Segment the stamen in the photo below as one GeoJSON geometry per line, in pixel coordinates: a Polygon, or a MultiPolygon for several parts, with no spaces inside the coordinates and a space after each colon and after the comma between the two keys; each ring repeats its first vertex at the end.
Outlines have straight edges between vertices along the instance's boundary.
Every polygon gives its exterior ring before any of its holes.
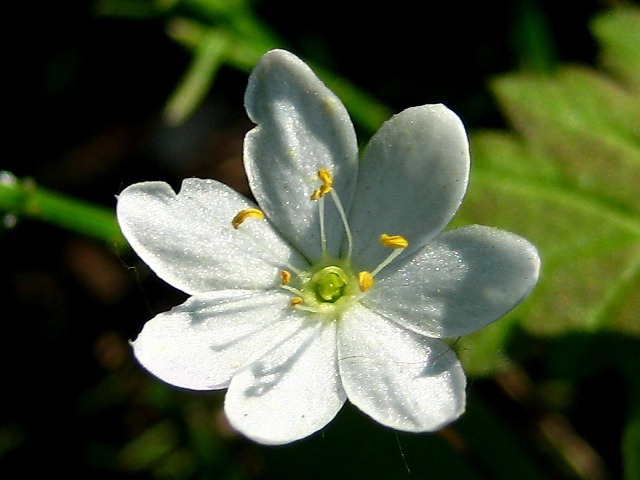
{"type": "Polygon", "coordinates": [[[324,197],[328,192],[332,191],[332,187],[333,179],[330,173],[327,169],[322,168],[318,170],[317,176],[323,183],[319,188],[314,191],[310,197],[311,200],[319,200],[319,213],[320,231],[321,247],[323,255],[326,254],[326,240],[324,216],[324,197]]]}
{"type": "Polygon", "coordinates": [[[319,210],[320,232],[322,252],[326,254],[326,240],[324,216],[324,196],[328,193],[330,193],[345,229],[345,233],[348,246],[347,259],[350,259],[352,254],[352,237],[345,212],[338,195],[333,189],[333,178],[331,174],[327,169],[321,168],[317,174],[323,184],[310,195],[311,200],[319,200],[319,210]]]}
{"type": "Polygon", "coordinates": [[[372,273],[367,271],[360,271],[357,276],[358,280],[359,288],[361,292],[365,292],[369,290],[373,285],[374,281],[372,273]]]}
{"type": "Polygon", "coordinates": [[[293,296],[290,302],[291,307],[295,307],[298,305],[299,305],[304,302],[304,299],[302,297],[298,296],[294,297],[293,296]]]}
{"type": "Polygon", "coordinates": [[[347,254],[347,261],[351,258],[353,246],[352,235],[350,230],[345,212],[338,195],[334,190],[331,190],[331,196],[338,211],[345,229],[345,233],[347,240],[347,245],[348,249],[347,254]]]}
{"type": "Polygon", "coordinates": [[[231,223],[233,228],[237,230],[242,223],[248,218],[265,219],[263,212],[257,209],[253,208],[249,208],[240,211],[233,219],[231,223]]]}
{"type": "Polygon", "coordinates": [[[322,309],[317,307],[309,306],[308,305],[303,303],[299,303],[293,304],[295,302],[291,301],[292,305],[290,305],[298,310],[300,310],[312,313],[322,313],[322,309]]]}
{"type": "MultiPolygon", "coordinates": [[[[286,262],[278,261],[274,261],[273,257],[273,253],[268,244],[264,242],[255,242],[252,254],[254,257],[279,269],[285,269],[298,275],[302,273],[300,269],[286,262]]],[[[240,226],[248,218],[265,219],[264,213],[260,210],[253,208],[249,208],[240,211],[236,214],[231,223],[233,228],[238,230],[240,226]]],[[[243,229],[242,232],[248,236],[253,236],[256,231],[252,232],[251,229],[243,229]]]]}
{"type": "Polygon", "coordinates": [[[330,173],[327,169],[321,168],[318,172],[318,176],[323,183],[319,188],[314,191],[310,197],[311,200],[317,200],[323,197],[332,190],[333,179],[330,173]]]}
{"type": "Polygon", "coordinates": [[[406,247],[408,247],[409,243],[405,238],[399,235],[392,235],[382,234],[380,237],[380,241],[383,246],[394,249],[393,250],[390,255],[384,260],[371,272],[371,276],[374,277],[385,267],[401,254],[406,247]]]}
{"type": "Polygon", "coordinates": [[[383,246],[390,248],[398,249],[402,249],[407,248],[409,244],[407,240],[403,237],[399,235],[392,235],[382,234],[380,237],[380,241],[383,246]]]}
{"type": "Polygon", "coordinates": [[[286,270],[281,270],[283,271],[280,271],[281,282],[281,286],[285,286],[289,284],[291,279],[291,274],[290,272],[286,270]]]}
{"type": "Polygon", "coordinates": [[[325,214],[324,207],[324,198],[321,197],[318,202],[319,211],[320,233],[321,246],[322,254],[325,255],[326,253],[326,236],[325,231],[324,212],[325,214]]]}

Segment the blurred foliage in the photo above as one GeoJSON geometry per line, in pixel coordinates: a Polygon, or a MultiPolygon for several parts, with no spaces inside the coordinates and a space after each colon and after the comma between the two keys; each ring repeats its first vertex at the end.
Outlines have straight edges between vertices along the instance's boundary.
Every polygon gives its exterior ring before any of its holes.
{"type": "MultiPolygon", "coordinates": [[[[602,47],[602,70],[578,65],[563,65],[548,74],[533,74],[526,71],[499,76],[492,81],[491,87],[514,131],[476,132],[472,138],[473,163],[471,186],[456,222],[488,224],[520,233],[538,246],[542,259],[542,277],[532,296],[510,316],[487,329],[460,340],[461,355],[469,372],[487,375],[507,366],[511,361],[503,356],[515,332],[521,329],[534,336],[556,336],[579,332],[589,334],[617,332],[637,338],[640,334],[640,197],[638,184],[640,177],[640,8],[616,8],[594,18],[592,29],[602,47]]],[[[627,478],[640,478],[638,425],[640,377],[637,372],[640,361],[634,342],[634,354],[629,351],[615,362],[634,396],[628,407],[623,446],[627,478]],[[629,361],[634,366],[630,372],[626,366],[629,361]]],[[[583,360],[585,355],[597,355],[601,367],[610,366],[611,358],[594,339],[574,354],[583,360]]],[[[576,373],[585,366],[576,364],[576,373]]],[[[614,344],[610,348],[625,348],[614,344]]]]}
{"type": "MultiPolygon", "coordinates": [[[[491,86],[514,130],[477,132],[472,137],[473,164],[471,185],[457,222],[489,224],[520,233],[539,247],[543,261],[542,278],[533,295],[516,313],[522,320],[518,325],[534,335],[557,335],[573,331],[618,331],[636,336],[640,335],[640,323],[637,307],[640,297],[640,196],[637,191],[640,168],[640,78],[637,71],[626,67],[640,63],[640,12],[636,9],[615,9],[594,19],[593,29],[601,43],[606,71],[580,66],[561,66],[550,74],[513,73],[494,78],[491,86]]],[[[494,352],[516,323],[500,322],[500,327],[489,333],[479,333],[478,338],[484,336],[494,352]]]]}
{"type": "MultiPolygon", "coordinates": [[[[229,65],[249,73],[263,53],[275,48],[287,48],[286,42],[275,33],[271,27],[254,14],[251,0],[175,0],[158,1],[136,0],[100,0],[97,4],[97,11],[104,16],[147,17],[162,16],[168,18],[167,31],[169,36],[193,53],[193,59],[176,89],[169,99],[164,111],[166,121],[174,125],[184,122],[201,103],[215,78],[217,70],[223,65],[229,65]]],[[[319,65],[310,64],[333,91],[339,96],[355,119],[369,129],[374,130],[391,115],[389,110],[348,82],[319,65]]]]}

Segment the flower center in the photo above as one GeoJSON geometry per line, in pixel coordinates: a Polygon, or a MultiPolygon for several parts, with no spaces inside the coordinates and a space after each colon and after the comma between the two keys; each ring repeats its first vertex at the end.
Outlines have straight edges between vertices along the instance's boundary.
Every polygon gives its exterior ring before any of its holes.
{"type": "Polygon", "coordinates": [[[281,282],[280,287],[290,292],[294,295],[290,301],[290,305],[300,310],[326,315],[331,319],[337,318],[339,314],[361,296],[358,277],[352,273],[348,263],[344,260],[326,257],[305,271],[298,271],[293,276],[287,269],[280,272],[281,282]]]}
{"type": "MultiPolygon", "coordinates": [[[[354,274],[350,265],[353,246],[351,232],[344,209],[338,196],[333,187],[333,177],[327,169],[320,169],[317,174],[322,184],[310,194],[309,200],[318,202],[320,238],[323,258],[305,271],[289,266],[280,271],[280,287],[293,294],[290,302],[291,308],[329,315],[329,318],[337,318],[342,311],[361,297],[374,286],[374,277],[408,246],[408,242],[403,236],[382,234],[379,239],[381,246],[392,249],[390,255],[371,271],[364,271],[354,274]],[[324,198],[327,194],[331,198],[341,218],[345,231],[347,250],[345,257],[339,259],[331,258],[327,250],[324,220],[324,198]]],[[[231,222],[234,229],[238,229],[247,219],[251,218],[260,220],[264,219],[264,215],[260,210],[249,208],[238,213],[231,222]]]]}

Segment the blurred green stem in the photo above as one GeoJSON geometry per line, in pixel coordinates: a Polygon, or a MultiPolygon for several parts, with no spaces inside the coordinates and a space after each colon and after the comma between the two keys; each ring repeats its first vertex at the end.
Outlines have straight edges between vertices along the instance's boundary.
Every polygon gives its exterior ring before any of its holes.
{"type": "Polygon", "coordinates": [[[167,102],[164,114],[165,119],[169,125],[176,125],[184,121],[186,117],[190,116],[195,108],[199,105],[209,89],[216,73],[224,60],[225,54],[228,48],[229,38],[223,31],[215,29],[209,29],[203,36],[194,52],[194,58],[189,68],[167,102]]]}
{"type": "Polygon", "coordinates": [[[538,2],[534,0],[516,0],[511,7],[514,8],[512,26],[512,37],[511,42],[515,49],[516,59],[521,69],[532,72],[547,73],[554,71],[558,62],[558,54],[550,24],[538,2]]]}
{"type": "MultiPolygon", "coordinates": [[[[167,28],[168,35],[193,53],[194,59],[174,93],[167,109],[170,123],[178,123],[186,119],[197,106],[206,93],[220,65],[224,63],[247,73],[251,71],[264,53],[272,48],[284,48],[276,39],[265,38],[266,27],[259,30],[263,35],[258,38],[242,35],[229,28],[207,26],[199,22],[185,18],[178,17],[171,20],[167,28]],[[177,103],[175,98],[181,98],[181,102],[177,103]]],[[[372,134],[391,116],[392,112],[388,107],[382,104],[347,80],[310,61],[311,66],[345,105],[355,123],[361,127],[365,133],[372,134]]]]}
{"type": "Polygon", "coordinates": [[[9,223],[11,216],[35,219],[100,240],[117,248],[123,247],[126,243],[121,233],[112,210],[102,206],[96,205],[37,186],[33,180],[21,180],[8,172],[0,172],[0,211],[4,214],[5,226],[9,223]]]}
{"type": "MultiPolygon", "coordinates": [[[[165,107],[164,117],[169,125],[177,125],[185,121],[199,107],[209,91],[221,66],[229,66],[249,74],[264,53],[275,48],[288,48],[286,41],[282,38],[253,11],[253,0],[160,0],[156,1],[122,0],[97,0],[95,4],[96,12],[103,16],[134,19],[149,18],[163,18],[167,20],[167,35],[191,53],[192,59],[190,66],[185,71],[165,107]]],[[[357,127],[361,129],[363,134],[372,134],[393,114],[390,109],[356,86],[330,70],[303,58],[345,105],[357,127]]]]}

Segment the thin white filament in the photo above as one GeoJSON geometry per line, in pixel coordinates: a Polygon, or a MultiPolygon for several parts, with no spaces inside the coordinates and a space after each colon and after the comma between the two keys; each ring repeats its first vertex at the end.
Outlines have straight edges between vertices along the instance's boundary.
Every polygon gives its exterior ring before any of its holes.
{"type": "Polygon", "coordinates": [[[326,255],[327,246],[325,230],[324,198],[323,196],[318,199],[319,215],[320,230],[321,244],[321,248],[323,256],[326,255]]]}
{"type": "Polygon", "coordinates": [[[338,211],[345,229],[345,233],[347,240],[348,251],[347,252],[347,260],[351,259],[353,246],[352,237],[345,212],[337,193],[333,189],[328,193],[330,193],[336,207],[338,211]]]}
{"type": "Polygon", "coordinates": [[[402,248],[397,248],[399,249],[394,249],[389,256],[378,265],[370,274],[374,277],[384,268],[394,260],[397,256],[401,254],[404,249],[402,248]]]}

